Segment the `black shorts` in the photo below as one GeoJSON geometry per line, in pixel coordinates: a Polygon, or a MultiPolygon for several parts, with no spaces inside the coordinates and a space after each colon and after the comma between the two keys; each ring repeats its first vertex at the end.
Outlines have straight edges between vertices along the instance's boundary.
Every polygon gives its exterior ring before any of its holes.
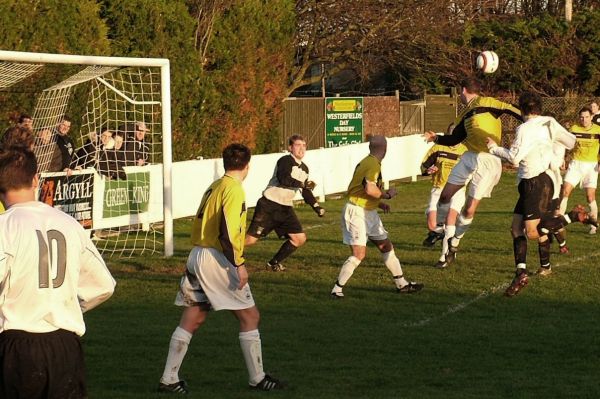
{"type": "Polygon", "coordinates": [[[296,234],[304,232],[292,206],[285,206],[262,197],[258,201],[254,213],[253,218],[247,233],[252,236],[258,238],[267,236],[271,231],[275,230],[276,234],[281,238],[288,237],[289,234],[296,234]]]}
{"type": "Polygon", "coordinates": [[[47,333],[31,333],[19,330],[9,330],[0,334],[0,398],[29,398],[70,399],[87,398],[85,379],[85,368],[83,352],[79,337],[74,333],[63,330],[59,330],[47,333]]]}
{"type": "Polygon", "coordinates": [[[549,175],[545,173],[542,173],[535,177],[521,180],[518,186],[518,190],[520,195],[514,210],[514,214],[522,215],[524,220],[530,220],[539,219],[543,216],[549,215],[553,213],[555,204],[553,200],[554,187],[553,182],[549,175]]]}

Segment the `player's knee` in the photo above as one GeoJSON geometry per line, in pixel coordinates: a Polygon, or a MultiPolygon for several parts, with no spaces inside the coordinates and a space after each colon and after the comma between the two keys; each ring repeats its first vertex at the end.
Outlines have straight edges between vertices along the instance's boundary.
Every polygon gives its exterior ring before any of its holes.
{"type": "Polygon", "coordinates": [[[516,238],[523,235],[523,230],[518,228],[512,227],[511,230],[511,235],[514,240],[516,238]]]}
{"type": "Polygon", "coordinates": [[[528,239],[531,240],[537,240],[540,236],[540,235],[537,228],[537,223],[536,225],[526,226],[525,230],[525,234],[528,239]]]}
{"type": "Polygon", "coordinates": [[[381,253],[387,253],[393,250],[393,246],[390,240],[387,240],[383,242],[379,244],[378,245],[378,249],[379,249],[381,253]]]}
{"type": "Polygon", "coordinates": [[[305,243],[307,239],[306,234],[302,233],[298,234],[295,234],[290,236],[290,241],[294,246],[299,247],[305,244],[305,243]]]}
{"type": "Polygon", "coordinates": [[[452,196],[452,194],[450,193],[442,193],[438,201],[438,204],[442,204],[442,205],[450,203],[452,196]]]}
{"type": "Polygon", "coordinates": [[[236,312],[240,323],[240,330],[244,331],[248,331],[253,330],[258,328],[260,320],[260,313],[257,307],[253,305],[253,307],[236,312]]]}
{"type": "Polygon", "coordinates": [[[362,262],[366,256],[366,247],[360,246],[353,246],[352,249],[352,255],[360,261],[362,262]]]}
{"type": "Polygon", "coordinates": [[[258,237],[252,236],[254,235],[246,234],[245,241],[245,246],[249,246],[254,244],[258,241],[258,237]]]}

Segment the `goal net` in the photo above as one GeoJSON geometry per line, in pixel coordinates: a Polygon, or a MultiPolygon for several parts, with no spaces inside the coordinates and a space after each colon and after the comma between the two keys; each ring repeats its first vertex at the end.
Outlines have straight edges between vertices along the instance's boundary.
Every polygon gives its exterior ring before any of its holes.
{"type": "Polygon", "coordinates": [[[168,60],[110,57],[97,57],[11,52],[0,51],[0,92],[10,93],[29,92],[35,87],[35,106],[29,113],[33,119],[34,147],[40,175],[39,199],[71,215],[90,231],[92,237],[103,256],[127,257],[158,252],[170,257],[173,253],[171,199],[171,139],[169,65],[168,60]],[[34,84],[39,77],[43,87],[34,84]],[[50,67],[50,74],[44,73],[50,67]]]}

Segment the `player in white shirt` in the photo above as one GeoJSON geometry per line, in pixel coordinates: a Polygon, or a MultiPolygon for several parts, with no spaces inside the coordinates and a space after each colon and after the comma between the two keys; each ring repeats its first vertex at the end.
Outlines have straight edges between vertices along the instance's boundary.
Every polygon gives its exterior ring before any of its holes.
{"type": "Polygon", "coordinates": [[[550,258],[550,242],[548,238],[548,226],[554,227],[558,224],[567,224],[572,221],[584,221],[590,217],[578,206],[565,217],[554,215],[555,193],[559,188],[555,183],[555,176],[551,166],[555,160],[553,145],[557,143],[569,149],[573,148],[576,141],[574,136],[567,131],[553,117],[541,116],[542,102],[539,95],[529,92],[520,95],[519,104],[525,122],[517,128],[515,138],[510,149],[500,147],[490,138],[486,139],[490,153],[505,159],[517,167],[518,189],[520,196],[514,210],[511,232],[513,237],[513,245],[516,268],[515,278],[505,292],[507,296],[514,296],[529,282],[526,269],[527,239],[538,240],[540,260],[539,274],[546,275],[551,273],[550,258]]]}
{"type": "Polygon", "coordinates": [[[43,203],[36,201],[35,190],[38,184],[37,163],[34,154],[30,150],[11,147],[0,152],[0,199],[7,210],[0,217],[0,398],[87,398],[84,361],[80,338],[86,331],[82,314],[108,299],[114,291],[115,282],[89,236],[78,222],[68,215],[43,203]]]}

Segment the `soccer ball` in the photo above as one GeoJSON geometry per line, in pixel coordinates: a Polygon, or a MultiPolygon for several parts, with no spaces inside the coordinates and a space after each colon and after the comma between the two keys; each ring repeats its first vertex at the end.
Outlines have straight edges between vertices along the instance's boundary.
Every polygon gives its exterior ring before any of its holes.
{"type": "Polygon", "coordinates": [[[494,72],[498,69],[499,63],[499,59],[497,54],[493,51],[483,51],[478,55],[476,63],[477,68],[484,73],[489,74],[494,72]]]}

